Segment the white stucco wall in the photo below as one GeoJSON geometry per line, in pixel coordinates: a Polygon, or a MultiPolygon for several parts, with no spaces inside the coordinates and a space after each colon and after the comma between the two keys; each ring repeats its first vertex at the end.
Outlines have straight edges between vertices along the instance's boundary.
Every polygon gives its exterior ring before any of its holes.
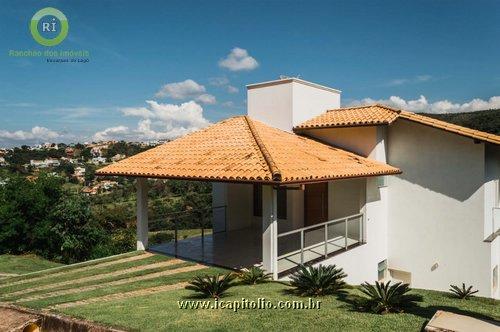
{"type": "MultiPolygon", "coordinates": [[[[226,231],[236,230],[245,228],[256,227],[261,227],[261,218],[253,218],[253,188],[251,184],[225,183],[213,183],[212,192],[213,197],[212,202],[213,207],[226,205],[225,217],[226,219],[225,223],[226,231]]],[[[214,212],[214,224],[222,223],[221,218],[223,217],[222,213],[216,215],[214,212]]]]}
{"type": "MultiPolygon", "coordinates": [[[[494,220],[495,216],[493,212],[494,209],[500,209],[500,145],[486,144],[485,149],[486,156],[485,163],[485,170],[486,174],[484,195],[485,218],[484,237],[490,237],[492,233],[498,230],[500,223],[499,213],[497,212],[496,216],[497,220],[494,220]]],[[[493,271],[496,266],[499,271],[500,269],[500,236],[496,236],[490,244],[491,248],[490,275],[490,280],[492,297],[496,298],[500,298],[500,275],[496,276],[497,280],[496,281],[497,287],[493,289],[494,280],[493,271]]]]}
{"type": "Polygon", "coordinates": [[[345,280],[351,284],[360,284],[366,281],[373,283],[378,277],[378,263],[387,258],[387,188],[383,187],[379,188],[376,177],[360,180],[366,182],[366,190],[365,195],[366,203],[362,206],[361,210],[365,215],[365,224],[364,235],[366,243],[330,258],[318,264],[328,265],[334,264],[344,269],[348,276],[345,280]]]}
{"type": "Polygon", "coordinates": [[[388,241],[388,258],[389,268],[411,273],[411,283],[413,287],[440,290],[447,290],[450,284],[471,284],[480,291],[479,295],[490,296],[490,268],[491,248],[489,243],[483,242],[484,234],[484,190],[483,185],[485,177],[484,144],[474,144],[473,140],[433,128],[401,120],[389,127],[388,163],[404,170],[402,175],[388,177],[389,208],[388,241]]]}
{"type": "Polygon", "coordinates": [[[283,130],[291,131],[293,127],[306,120],[325,112],[326,110],[340,108],[340,91],[325,87],[301,80],[295,79],[285,79],[265,83],[255,84],[247,86],[247,114],[254,119],[283,130]]]}
{"type": "Polygon", "coordinates": [[[324,142],[347,150],[358,154],[367,157],[373,152],[377,144],[377,127],[373,126],[364,126],[360,127],[315,129],[307,130],[306,135],[316,138],[324,142]]]}
{"type": "Polygon", "coordinates": [[[280,233],[286,232],[295,229],[303,227],[304,223],[304,191],[300,190],[287,190],[287,219],[278,219],[278,229],[280,233]]]}
{"type": "MultiPolygon", "coordinates": [[[[335,218],[349,214],[353,211],[354,201],[353,191],[343,187],[351,181],[365,184],[361,201],[361,210],[365,215],[365,223],[364,236],[366,243],[360,246],[326,260],[321,264],[335,264],[345,270],[348,275],[347,282],[354,284],[359,284],[365,281],[373,282],[378,279],[378,263],[387,259],[387,236],[388,188],[378,186],[382,182],[377,178],[368,178],[366,179],[335,181],[330,184],[329,191],[337,186],[337,193],[343,194],[335,196],[335,189],[333,192],[334,208],[328,212],[335,218]]],[[[386,161],[386,153],[387,135],[386,128],[382,126],[364,126],[362,127],[318,129],[310,130],[306,134],[329,144],[334,145],[370,158],[384,162],[386,161]]]]}

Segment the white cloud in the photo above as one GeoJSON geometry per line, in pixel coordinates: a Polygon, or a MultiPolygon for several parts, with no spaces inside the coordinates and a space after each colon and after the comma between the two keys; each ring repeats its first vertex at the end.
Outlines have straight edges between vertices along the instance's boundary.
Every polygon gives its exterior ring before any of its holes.
{"type": "Polygon", "coordinates": [[[216,102],[216,97],[210,94],[203,94],[199,96],[195,98],[195,100],[204,104],[215,104],[216,102]]]}
{"type": "Polygon", "coordinates": [[[216,87],[222,88],[227,92],[232,94],[240,92],[239,91],[239,89],[231,85],[229,79],[226,77],[214,77],[209,79],[209,84],[216,87]]]}
{"type": "Polygon", "coordinates": [[[233,86],[229,85],[226,88],[227,92],[230,93],[238,93],[239,91],[239,89],[233,86]]]}
{"type": "Polygon", "coordinates": [[[102,131],[96,132],[93,137],[93,140],[98,141],[104,141],[113,139],[119,136],[121,136],[125,135],[129,133],[129,131],[128,127],[124,126],[117,126],[115,127],[111,127],[106,129],[102,131]]]}
{"type": "Polygon", "coordinates": [[[44,127],[36,126],[29,131],[24,131],[20,130],[16,131],[12,131],[0,130],[0,140],[26,141],[32,141],[36,140],[47,141],[52,140],[61,136],[57,132],[50,130],[44,127]]]}
{"type": "Polygon", "coordinates": [[[171,83],[163,85],[160,89],[155,95],[158,98],[163,98],[168,97],[179,100],[191,98],[196,97],[207,92],[204,86],[199,84],[191,79],[187,79],[187,80],[180,82],[171,83]]]}
{"type": "Polygon", "coordinates": [[[226,77],[211,77],[213,78],[209,78],[209,84],[213,86],[220,87],[221,87],[225,86],[229,84],[229,79],[226,77]]]}
{"type": "Polygon", "coordinates": [[[393,79],[388,81],[384,86],[399,86],[407,84],[423,83],[424,82],[430,81],[433,77],[430,75],[419,75],[412,78],[399,78],[393,79]]]}
{"type": "Polygon", "coordinates": [[[159,103],[148,99],[146,107],[129,108],[122,108],[121,111],[125,116],[140,117],[136,129],[130,129],[124,126],[112,127],[96,133],[93,139],[98,140],[120,139],[142,141],[148,140],[171,139],[181,136],[208,126],[211,123],[203,117],[203,107],[194,101],[185,102],[180,105],[174,104],[159,103]]]}
{"type": "MultiPolygon", "coordinates": [[[[173,99],[180,100],[193,99],[201,103],[206,104],[216,104],[216,99],[213,95],[206,93],[206,87],[198,83],[191,79],[188,79],[184,81],[166,84],[160,88],[160,90],[154,95],[158,98],[162,98],[169,97],[173,99]]],[[[145,110],[140,110],[141,113],[145,110]]]]}
{"type": "Polygon", "coordinates": [[[430,103],[425,96],[421,95],[418,99],[412,100],[406,100],[397,96],[392,96],[387,99],[381,99],[377,100],[369,98],[354,101],[349,104],[350,106],[363,105],[377,103],[383,104],[397,108],[415,112],[438,113],[447,113],[468,112],[491,109],[496,109],[500,108],[500,96],[494,96],[486,100],[476,98],[464,103],[456,103],[446,100],[442,100],[430,103]]]}
{"type": "Polygon", "coordinates": [[[227,69],[231,71],[249,71],[258,68],[259,64],[256,59],[248,54],[247,50],[241,48],[235,47],[231,51],[225,58],[219,61],[219,66],[227,69]]]}
{"type": "Polygon", "coordinates": [[[227,101],[221,104],[223,105],[221,106],[229,108],[233,108],[235,105],[233,101],[227,101]]]}
{"type": "Polygon", "coordinates": [[[131,107],[125,107],[127,108],[122,108],[121,111],[125,116],[136,116],[146,118],[152,117],[154,115],[148,108],[144,107],[135,107],[137,108],[131,107]]]}

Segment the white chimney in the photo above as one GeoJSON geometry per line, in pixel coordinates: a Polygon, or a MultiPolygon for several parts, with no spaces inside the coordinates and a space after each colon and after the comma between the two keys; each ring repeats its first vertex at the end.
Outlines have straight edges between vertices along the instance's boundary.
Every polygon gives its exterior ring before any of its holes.
{"type": "Polygon", "coordinates": [[[260,121],[277,128],[291,132],[293,127],[307,120],[323,113],[330,109],[335,109],[340,107],[340,97],[341,91],[309,82],[296,78],[283,78],[278,80],[254,84],[247,85],[247,114],[253,119],[260,121]]]}

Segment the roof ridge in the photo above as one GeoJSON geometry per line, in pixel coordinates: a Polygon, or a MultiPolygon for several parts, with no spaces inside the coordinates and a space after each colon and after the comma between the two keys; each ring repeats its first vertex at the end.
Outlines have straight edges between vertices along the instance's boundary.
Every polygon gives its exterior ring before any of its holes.
{"type": "Polygon", "coordinates": [[[378,103],[372,103],[368,104],[361,105],[346,107],[342,107],[335,109],[330,109],[325,112],[329,112],[346,110],[364,108],[379,107],[384,108],[388,110],[393,111],[397,113],[399,113],[402,111],[399,109],[397,109],[384,104],[378,103]]]}
{"type": "Polygon", "coordinates": [[[267,164],[272,175],[272,181],[281,181],[282,177],[281,172],[274,161],[272,157],[258,133],[251,119],[246,115],[244,117],[251,133],[255,141],[267,164]]]}

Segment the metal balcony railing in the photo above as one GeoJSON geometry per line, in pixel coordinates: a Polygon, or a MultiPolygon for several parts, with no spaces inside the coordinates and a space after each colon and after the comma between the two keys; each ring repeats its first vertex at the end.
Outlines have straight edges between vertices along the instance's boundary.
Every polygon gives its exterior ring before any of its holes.
{"type": "Polygon", "coordinates": [[[347,250],[352,246],[359,244],[364,243],[363,228],[363,222],[364,218],[363,213],[349,216],[317,224],[286,232],[277,235],[278,247],[278,253],[277,260],[279,273],[293,268],[299,265],[318,260],[327,258],[331,255],[341,250],[347,250]]]}

